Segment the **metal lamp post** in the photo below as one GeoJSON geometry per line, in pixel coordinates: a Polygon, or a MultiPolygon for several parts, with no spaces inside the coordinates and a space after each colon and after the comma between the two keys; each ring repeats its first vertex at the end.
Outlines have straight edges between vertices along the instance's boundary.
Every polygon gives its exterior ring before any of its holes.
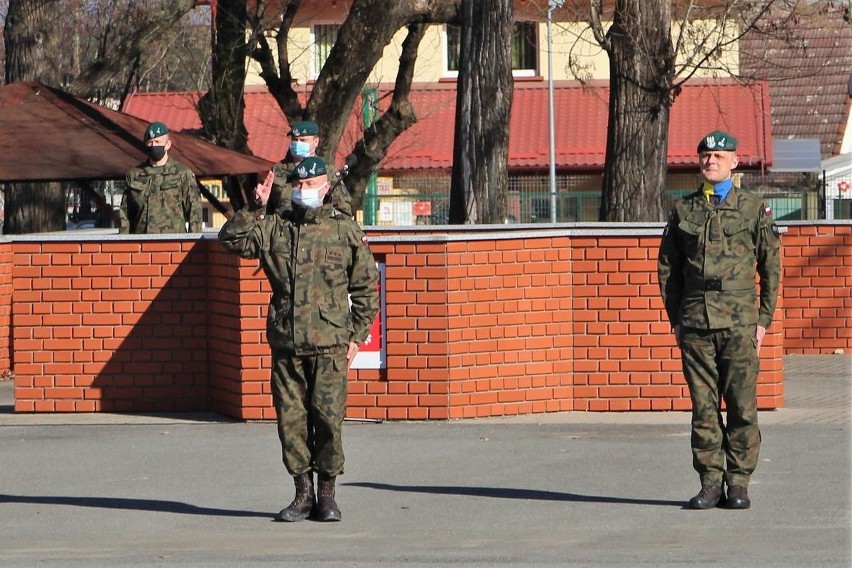
{"type": "Polygon", "coordinates": [[[553,69],[552,68],[552,11],[563,6],[565,0],[549,0],[547,11],[547,55],[548,77],[548,104],[549,126],[549,174],[551,198],[551,222],[556,224],[557,218],[557,200],[555,166],[555,141],[554,108],[553,69]]]}

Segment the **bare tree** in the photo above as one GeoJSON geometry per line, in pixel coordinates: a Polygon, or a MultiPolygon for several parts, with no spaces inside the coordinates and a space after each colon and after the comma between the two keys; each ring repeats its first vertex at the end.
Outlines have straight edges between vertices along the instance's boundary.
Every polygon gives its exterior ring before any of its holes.
{"type": "Polygon", "coordinates": [[[262,77],[289,122],[312,120],[318,123],[323,133],[319,153],[326,156],[333,155],[339,144],[350,114],[362,92],[370,73],[397,31],[404,28],[408,31],[400,57],[400,64],[389,109],[380,115],[355,145],[354,154],[358,158],[346,182],[356,208],[360,205],[367,180],[398,135],[416,121],[416,114],[409,100],[414,64],[426,24],[433,23],[457,22],[460,0],[353,0],[347,16],[338,33],[337,39],[311,91],[307,104],[303,108],[293,86],[287,49],[288,35],[302,0],[282,0],[274,13],[266,11],[267,2],[256,2],[257,9],[250,15],[257,44],[251,55],[260,64],[262,77]],[[274,51],[263,31],[268,21],[277,21],[278,25],[272,36],[275,43],[274,51]]]}
{"type": "Polygon", "coordinates": [[[508,178],[509,119],[513,90],[511,43],[514,26],[513,6],[511,0],[464,0],[462,4],[460,60],[457,96],[454,159],[450,197],[449,223],[499,223],[505,219],[508,178]]]}
{"type": "MultiPolygon", "coordinates": [[[[741,37],[750,30],[758,27],[773,5],[782,4],[794,12],[803,2],[796,0],[645,0],[641,2],[592,0],[588,8],[574,2],[572,19],[587,22],[597,42],[607,53],[610,65],[610,91],[608,137],[600,216],[601,221],[661,221],[664,214],[662,202],[666,174],[669,115],[671,107],[685,82],[701,70],[718,75],[737,75],[724,55],[734,52],[741,37]]],[[[792,33],[794,28],[780,26],[776,33],[792,33]]],[[[575,75],[582,79],[585,71],[575,68],[575,75]]]]}
{"type": "Polygon", "coordinates": [[[600,219],[604,221],[659,220],[663,218],[662,199],[665,181],[671,86],[674,73],[674,47],[670,36],[671,20],[671,2],[664,0],[648,0],[641,2],[617,0],[611,28],[605,34],[601,34],[600,13],[601,2],[592,2],[592,18],[597,39],[610,55],[610,89],[607,146],[600,219]]]}
{"type": "MultiPolygon", "coordinates": [[[[180,41],[189,40],[191,34],[177,34],[175,28],[195,5],[195,0],[149,0],[145,2],[128,0],[8,0],[8,10],[4,15],[5,82],[35,80],[93,100],[116,103],[157,68],[164,70],[165,88],[173,87],[177,65],[171,65],[170,49],[180,41]]],[[[64,230],[66,213],[65,191],[61,184],[7,184],[4,195],[6,210],[4,233],[24,233],[64,230]]],[[[206,48],[210,43],[204,39],[201,45],[206,48]]],[[[208,67],[205,56],[203,68],[208,67]]]]}
{"type": "MultiPolygon", "coordinates": [[[[95,15],[101,19],[101,27],[88,37],[96,38],[97,43],[89,44],[84,56],[85,60],[79,62],[80,71],[62,86],[70,92],[89,98],[97,95],[102,100],[118,94],[123,98],[131,86],[138,85],[146,73],[165,60],[176,26],[195,6],[195,0],[180,0],[149,2],[141,5],[133,2],[120,3],[98,0],[90,5],[88,25],[96,23],[95,15]]],[[[84,27],[78,24],[75,29],[84,27]]]]}

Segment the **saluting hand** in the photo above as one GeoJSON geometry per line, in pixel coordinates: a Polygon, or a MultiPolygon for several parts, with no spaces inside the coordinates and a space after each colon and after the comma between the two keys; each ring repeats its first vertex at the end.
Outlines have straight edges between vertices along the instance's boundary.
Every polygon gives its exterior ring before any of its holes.
{"type": "Polygon", "coordinates": [[[269,170],[265,179],[264,183],[255,185],[253,195],[258,204],[265,206],[268,202],[271,192],[274,179],[274,173],[269,170]]]}

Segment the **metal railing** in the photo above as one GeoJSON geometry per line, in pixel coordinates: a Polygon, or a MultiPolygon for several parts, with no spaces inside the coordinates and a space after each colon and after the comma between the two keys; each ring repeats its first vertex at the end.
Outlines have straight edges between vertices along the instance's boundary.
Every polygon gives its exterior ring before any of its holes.
{"type": "MultiPolygon", "coordinates": [[[[852,219],[852,189],[841,192],[836,191],[837,180],[827,180],[816,174],[791,173],[762,175],[746,172],[742,178],[742,185],[764,196],[778,220],[852,219]],[[833,184],[829,189],[826,184],[833,184]]],[[[375,201],[375,224],[382,226],[440,225],[448,223],[450,179],[448,175],[436,176],[409,176],[390,178],[379,178],[378,191],[375,201]]],[[[598,222],[601,197],[601,174],[556,176],[556,219],[557,223],[576,222],[598,222]]],[[[526,176],[510,176],[508,186],[506,223],[550,223],[553,202],[549,176],[545,175],[526,176]]],[[[664,196],[663,211],[667,212],[675,200],[696,189],[698,185],[696,174],[674,174],[669,176],[669,183],[678,189],[669,189],[664,196]]],[[[68,190],[69,222],[81,221],[71,217],[79,213],[84,221],[96,218],[81,191],[68,190]]],[[[114,198],[110,200],[116,206],[115,196],[120,202],[120,191],[112,187],[97,189],[114,198]]],[[[358,211],[358,219],[363,222],[363,211],[358,211]]]]}

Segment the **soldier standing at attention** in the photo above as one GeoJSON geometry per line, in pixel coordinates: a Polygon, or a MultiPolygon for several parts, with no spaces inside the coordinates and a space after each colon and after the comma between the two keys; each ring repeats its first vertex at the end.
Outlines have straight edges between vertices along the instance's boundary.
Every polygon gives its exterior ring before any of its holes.
{"type": "Polygon", "coordinates": [[[681,351],[683,370],[692,401],[691,442],[694,468],[700,476],[701,491],[688,502],[691,509],[710,509],[723,501],[730,509],[746,509],[751,506],[747,488],[757,464],[761,437],[758,426],[756,394],[760,346],[773,317],[780,283],[780,236],[769,206],[758,196],[733,186],[731,172],[737,166],[736,139],[728,133],[714,131],[703,138],[697,147],[699,164],[704,183],[700,190],[683,198],[673,208],[661,242],[658,260],[659,283],[668,318],[681,351]],[[722,416],[722,400],[727,408],[726,422],[722,416]],[[759,275],[759,298],[756,289],[756,275],[759,275]]]}
{"type": "Polygon", "coordinates": [[[336,477],[344,471],[342,427],[346,409],[348,367],[368,333],[379,308],[378,271],[364,234],[352,218],[336,210],[330,202],[330,189],[325,162],[321,158],[311,157],[303,160],[289,176],[292,186],[292,206],[281,214],[264,214],[271,189],[260,184],[255,194],[256,204],[238,211],[220,230],[219,239],[227,249],[245,258],[258,259],[273,289],[267,316],[267,337],[272,353],[271,385],[285,468],[294,479],[296,491],[295,498],[276,518],[280,521],[300,521],[311,515],[318,521],[338,521],[342,518],[334,496],[336,477]],[[318,473],[316,496],[313,474],[318,473]]]}
{"type": "Polygon", "coordinates": [[[120,233],[147,234],[176,233],[197,233],[202,231],[201,206],[195,176],[189,168],[167,155],[172,144],[167,127],[162,122],[154,122],[146,129],[143,140],[147,148],[149,159],[127,172],[125,189],[120,207],[120,233]]]}

